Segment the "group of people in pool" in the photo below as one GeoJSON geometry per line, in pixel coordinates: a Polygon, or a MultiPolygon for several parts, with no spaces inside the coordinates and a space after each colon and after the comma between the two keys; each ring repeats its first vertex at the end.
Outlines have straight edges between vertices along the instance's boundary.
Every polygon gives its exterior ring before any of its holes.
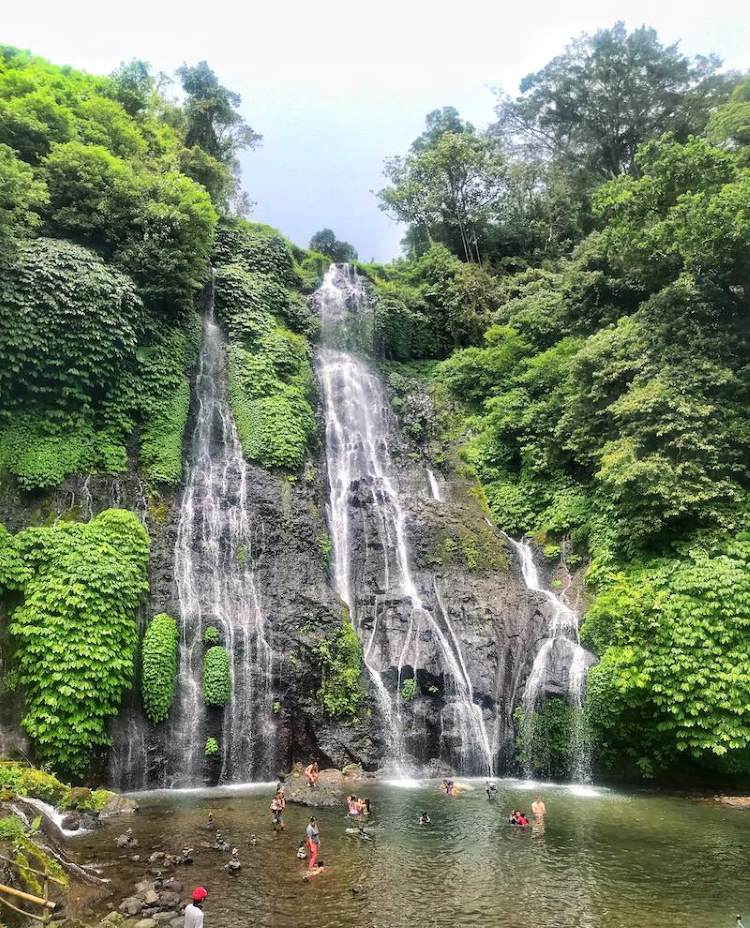
{"type": "MultiPolygon", "coordinates": [[[[305,839],[299,843],[296,855],[299,860],[307,860],[307,868],[303,879],[309,879],[325,871],[327,866],[319,856],[321,844],[320,829],[316,816],[311,816],[305,830],[305,839]]],[[[203,928],[203,905],[208,894],[204,887],[198,887],[193,891],[191,904],[186,907],[184,928],[203,928]]],[[[271,806],[273,828],[276,832],[284,830],[283,814],[286,804],[284,789],[284,778],[280,777],[271,806]]],[[[370,800],[351,794],[346,797],[347,815],[363,819],[371,814],[370,800]]],[[[522,829],[531,825],[530,820],[522,810],[513,809],[509,817],[509,824],[522,829]]],[[[531,806],[536,825],[541,825],[546,815],[546,807],[542,798],[537,796],[531,806]]],[[[445,778],[439,788],[447,795],[453,797],[459,794],[456,785],[451,779],[445,778]]],[[[347,832],[365,840],[373,840],[362,824],[356,828],[347,828],[347,832]]],[[[488,780],[485,790],[489,800],[494,801],[497,797],[497,786],[488,780]]],[[[432,824],[429,814],[424,810],[419,817],[419,826],[428,826],[432,824]]],[[[209,825],[214,826],[212,813],[209,817],[209,825]]],[[[253,834],[251,843],[255,843],[253,834]]]]}

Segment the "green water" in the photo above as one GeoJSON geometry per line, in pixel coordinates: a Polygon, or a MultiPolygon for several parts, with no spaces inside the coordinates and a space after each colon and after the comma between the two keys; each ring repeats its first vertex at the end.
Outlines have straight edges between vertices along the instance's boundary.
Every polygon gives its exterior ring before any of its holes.
{"type": "MultiPolygon", "coordinates": [[[[141,811],[132,822],[144,859],[154,848],[178,852],[186,842],[195,848],[195,864],[175,871],[187,890],[202,883],[211,891],[206,907],[206,928],[265,926],[280,928],[463,928],[505,926],[516,928],[651,928],[735,926],[735,913],[750,911],[748,860],[750,813],[679,797],[598,789],[579,791],[548,785],[539,787],[548,809],[545,828],[520,830],[507,825],[504,817],[513,806],[528,810],[535,793],[517,781],[500,781],[497,802],[487,802],[482,781],[469,781],[475,787],[449,799],[431,781],[412,789],[380,782],[361,790],[373,801],[372,843],[347,835],[345,810],[318,810],[322,845],[321,855],[330,869],[309,883],[302,880],[303,865],[294,856],[311,810],[289,806],[285,834],[272,833],[269,809],[271,786],[194,792],[140,794],[141,811]],[[243,870],[231,876],[221,869],[229,856],[199,846],[213,836],[203,827],[210,809],[228,841],[239,847],[243,870]],[[434,824],[427,828],[417,825],[420,811],[428,811],[434,824]],[[248,843],[251,832],[257,833],[257,846],[248,843]]],[[[81,860],[110,862],[104,873],[112,879],[117,904],[145,874],[147,864],[132,864],[124,853],[113,849],[114,836],[124,829],[121,822],[70,842],[81,860]]]]}

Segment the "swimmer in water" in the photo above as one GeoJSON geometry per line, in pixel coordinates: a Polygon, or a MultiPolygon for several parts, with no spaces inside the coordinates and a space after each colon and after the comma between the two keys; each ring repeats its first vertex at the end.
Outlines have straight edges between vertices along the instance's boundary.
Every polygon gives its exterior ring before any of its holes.
{"type": "Polygon", "coordinates": [[[532,804],[532,810],[537,824],[541,824],[543,821],[546,814],[546,807],[541,797],[537,797],[532,804]]]}
{"type": "Polygon", "coordinates": [[[486,786],[486,792],[488,800],[497,800],[497,785],[493,782],[487,781],[486,786]]]}
{"type": "Polygon", "coordinates": [[[303,879],[306,880],[318,875],[326,869],[325,865],[322,859],[312,868],[307,870],[303,875],[303,879]]]}
{"type": "Polygon", "coordinates": [[[431,824],[431,820],[427,812],[422,812],[419,820],[419,824],[423,826],[431,824]]]}

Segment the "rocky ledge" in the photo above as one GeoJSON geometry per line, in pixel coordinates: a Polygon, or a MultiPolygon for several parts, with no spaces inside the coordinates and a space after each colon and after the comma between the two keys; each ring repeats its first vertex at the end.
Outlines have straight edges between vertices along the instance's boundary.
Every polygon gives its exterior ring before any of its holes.
{"type": "Polygon", "coordinates": [[[286,777],[284,789],[287,802],[310,807],[336,807],[342,805],[347,794],[363,783],[372,779],[372,775],[365,774],[359,765],[351,765],[341,770],[333,768],[321,770],[316,788],[310,788],[302,771],[301,765],[297,765],[293,771],[286,777]]]}

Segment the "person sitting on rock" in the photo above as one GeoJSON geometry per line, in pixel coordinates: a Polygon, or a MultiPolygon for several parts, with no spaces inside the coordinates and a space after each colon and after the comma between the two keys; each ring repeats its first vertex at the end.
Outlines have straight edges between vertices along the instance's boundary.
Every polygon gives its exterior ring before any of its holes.
{"type": "Polygon", "coordinates": [[[197,887],[192,894],[192,902],[186,907],[184,917],[184,928],[202,928],[204,917],[202,907],[208,895],[207,890],[203,887],[197,887]]]}

